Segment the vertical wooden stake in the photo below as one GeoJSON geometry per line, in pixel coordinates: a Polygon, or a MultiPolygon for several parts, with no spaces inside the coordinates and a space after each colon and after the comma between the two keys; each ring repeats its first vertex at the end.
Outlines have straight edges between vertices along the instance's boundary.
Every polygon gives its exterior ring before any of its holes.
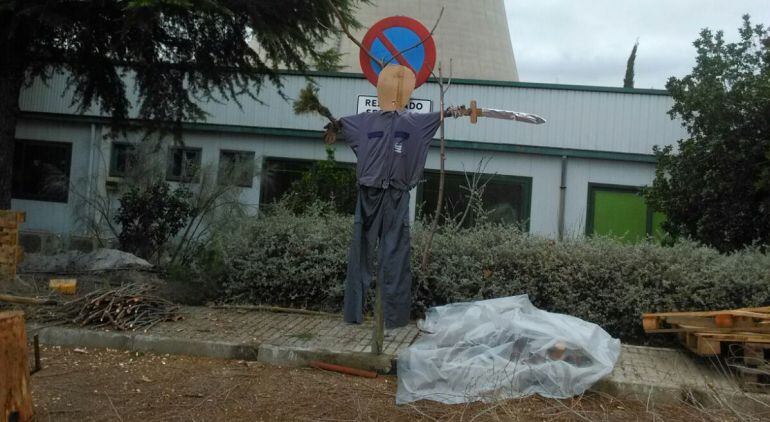
{"type": "Polygon", "coordinates": [[[29,387],[29,374],[27,348],[27,341],[24,323],[23,313],[19,311],[0,312],[0,421],[14,421],[25,422],[33,419],[31,397],[29,387]]]}
{"type": "Polygon", "coordinates": [[[384,338],[384,318],[382,294],[382,288],[380,280],[375,280],[375,302],[374,315],[373,332],[371,350],[372,354],[381,354],[383,350],[384,338]]]}
{"type": "MultiPolygon", "coordinates": [[[[421,263],[421,269],[424,275],[427,273],[430,259],[431,247],[434,235],[437,230],[439,221],[443,207],[445,183],[445,161],[446,157],[445,148],[445,130],[444,99],[445,90],[441,64],[439,61],[438,68],[438,76],[437,80],[440,90],[439,104],[440,112],[440,123],[439,127],[440,139],[440,161],[439,190],[437,196],[437,205],[425,245],[421,263]]],[[[450,63],[450,81],[451,79],[451,61],[450,63]]]]}
{"type": "Polygon", "coordinates": [[[32,373],[35,373],[41,370],[40,350],[39,345],[39,335],[35,334],[33,337],[34,356],[34,360],[35,364],[34,369],[32,373]]]}

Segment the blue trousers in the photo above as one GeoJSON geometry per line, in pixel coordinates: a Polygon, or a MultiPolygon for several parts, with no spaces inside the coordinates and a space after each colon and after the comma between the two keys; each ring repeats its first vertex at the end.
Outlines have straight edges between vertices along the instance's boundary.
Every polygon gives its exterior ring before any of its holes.
{"type": "Polygon", "coordinates": [[[408,324],[410,318],[412,278],[410,268],[410,256],[411,252],[409,218],[409,191],[390,188],[385,189],[359,186],[355,216],[353,237],[349,251],[344,300],[344,321],[351,323],[361,323],[363,319],[362,311],[366,294],[371,285],[375,268],[374,257],[377,252],[377,280],[382,286],[382,293],[385,328],[396,328],[408,324]]]}

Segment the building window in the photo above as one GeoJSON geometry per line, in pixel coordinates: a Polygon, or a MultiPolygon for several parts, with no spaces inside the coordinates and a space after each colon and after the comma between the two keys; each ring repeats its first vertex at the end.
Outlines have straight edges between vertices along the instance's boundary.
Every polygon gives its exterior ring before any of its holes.
{"type": "Polygon", "coordinates": [[[278,200],[290,191],[293,183],[301,179],[303,174],[312,168],[314,161],[310,160],[297,160],[270,158],[265,158],[261,173],[260,204],[266,205],[274,202],[278,200]]]}
{"type": "Polygon", "coordinates": [[[588,207],[586,229],[586,235],[596,234],[613,237],[627,243],[639,242],[650,236],[659,240],[665,235],[660,225],[666,220],[664,214],[654,211],[648,207],[638,187],[596,184],[590,183],[588,193],[588,207]]]}
{"type": "Polygon", "coordinates": [[[218,173],[218,183],[234,185],[241,187],[252,187],[254,174],[254,161],[255,153],[250,151],[239,151],[221,150],[220,155],[218,173]]]}
{"type": "Polygon", "coordinates": [[[167,171],[166,179],[171,181],[188,182],[193,182],[197,181],[200,172],[201,164],[201,148],[177,147],[169,148],[167,171]]]}
{"type": "Polygon", "coordinates": [[[19,199],[28,199],[55,202],[68,202],[68,197],[71,155],[71,143],[24,140],[16,140],[15,145],[12,182],[12,197],[19,199]]]}
{"type": "MultiPolygon", "coordinates": [[[[484,213],[491,222],[506,224],[519,224],[523,230],[529,230],[531,191],[531,178],[525,177],[494,175],[481,175],[482,183],[486,182],[481,197],[481,203],[484,213]]],[[[468,207],[470,196],[469,183],[465,174],[447,172],[445,176],[445,187],[444,196],[446,208],[444,212],[446,217],[466,227],[473,225],[479,214],[478,210],[468,207]]],[[[436,208],[439,185],[440,172],[427,170],[424,174],[424,181],[418,188],[418,202],[422,207],[423,215],[432,216],[436,208]]]]}
{"type": "Polygon", "coordinates": [[[113,177],[124,177],[130,173],[136,164],[137,160],[137,151],[135,145],[127,143],[113,143],[111,147],[110,164],[109,175],[113,177]]]}

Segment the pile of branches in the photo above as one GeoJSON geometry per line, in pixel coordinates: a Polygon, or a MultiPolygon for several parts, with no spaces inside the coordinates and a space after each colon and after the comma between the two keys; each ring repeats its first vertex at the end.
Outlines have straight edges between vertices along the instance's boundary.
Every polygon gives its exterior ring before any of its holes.
{"type": "Polygon", "coordinates": [[[119,330],[134,330],[142,328],[148,329],[160,322],[178,320],[182,318],[177,314],[178,307],[171,302],[152,294],[153,286],[146,284],[130,283],[114,288],[96,290],[82,297],[63,304],[53,312],[58,319],[71,321],[83,325],[92,325],[96,327],[109,327],[119,330]]]}

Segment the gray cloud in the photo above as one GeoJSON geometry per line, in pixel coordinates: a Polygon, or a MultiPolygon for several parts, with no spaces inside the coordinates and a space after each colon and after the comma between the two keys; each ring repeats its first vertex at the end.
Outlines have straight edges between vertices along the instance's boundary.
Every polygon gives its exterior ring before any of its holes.
{"type": "Polygon", "coordinates": [[[736,40],[742,14],[751,14],[753,24],[770,25],[770,1],[764,0],[624,0],[505,0],[506,8],[515,56],[521,81],[608,86],[621,86],[625,71],[626,61],[637,38],[639,43],[635,69],[635,87],[640,88],[663,88],[668,77],[687,75],[694,65],[695,50],[691,43],[698,38],[701,29],[724,30],[727,40],[736,40]]]}

